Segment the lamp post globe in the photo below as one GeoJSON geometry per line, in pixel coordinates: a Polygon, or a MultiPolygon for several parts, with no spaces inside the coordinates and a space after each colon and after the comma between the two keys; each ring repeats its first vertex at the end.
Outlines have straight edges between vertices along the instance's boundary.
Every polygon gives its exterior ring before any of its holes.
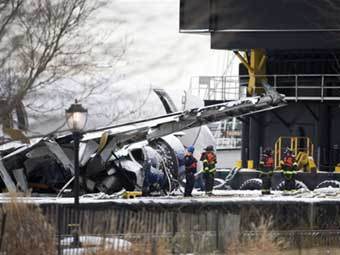
{"type": "Polygon", "coordinates": [[[74,104],[73,104],[65,111],[66,115],[67,124],[68,126],[72,132],[79,132],[83,130],[86,124],[87,118],[87,109],[86,109],[80,104],[79,104],[76,99],[74,104]]]}

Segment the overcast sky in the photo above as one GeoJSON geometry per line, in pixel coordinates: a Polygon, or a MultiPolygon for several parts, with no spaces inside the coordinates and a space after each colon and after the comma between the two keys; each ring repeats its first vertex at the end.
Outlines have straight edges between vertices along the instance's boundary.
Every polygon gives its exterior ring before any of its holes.
{"type": "Polygon", "coordinates": [[[117,28],[112,36],[117,41],[122,40],[127,43],[127,52],[119,66],[118,72],[123,81],[121,81],[124,85],[128,84],[132,86],[138,84],[138,86],[151,84],[155,87],[172,88],[184,89],[188,87],[192,76],[205,75],[222,75],[226,68],[227,63],[230,59],[230,53],[210,49],[210,35],[196,35],[179,33],[179,0],[109,0],[109,4],[96,19],[101,22],[105,20],[107,27],[114,23],[117,28]]]}

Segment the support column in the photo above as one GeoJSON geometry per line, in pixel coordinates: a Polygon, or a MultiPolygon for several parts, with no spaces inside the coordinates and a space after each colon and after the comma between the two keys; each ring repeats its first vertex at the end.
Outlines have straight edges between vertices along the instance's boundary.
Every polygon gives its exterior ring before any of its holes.
{"type": "Polygon", "coordinates": [[[246,168],[247,166],[247,162],[249,158],[249,122],[250,118],[248,117],[244,117],[244,121],[242,121],[242,137],[241,152],[242,168],[246,168]]]}
{"type": "Polygon", "coordinates": [[[316,147],[320,149],[320,160],[319,164],[320,166],[320,170],[326,170],[324,171],[331,170],[332,169],[327,169],[330,164],[330,148],[329,144],[330,140],[329,133],[330,135],[329,114],[329,108],[327,104],[321,103],[319,106],[319,119],[317,127],[317,134],[318,140],[317,138],[318,143],[316,147]]]}
{"type": "Polygon", "coordinates": [[[249,159],[254,161],[254,167],[257,168],[258,168],[260,153],[260,124],[259,117],[257,116],[252,116],[251,118],[250,116],[249,139],[249,159]]]}

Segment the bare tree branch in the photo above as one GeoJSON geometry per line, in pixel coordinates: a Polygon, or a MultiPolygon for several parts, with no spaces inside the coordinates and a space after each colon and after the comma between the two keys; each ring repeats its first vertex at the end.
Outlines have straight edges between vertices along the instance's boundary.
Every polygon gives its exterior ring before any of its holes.
{"type": "MultiPolygon", "coordinates": [[[[0,0],[0,120],[0,124],[12,126],[11,114],[25,100],[31,98],[29,107],[33,110],[36,105],[40,109],[35,112],[46,112],[60,109],[60,106],[47,107],[43,110],[43,92],[47,93],[45,88],[59,88],[59,95],[63,94],[62,90],[67,91],[64,85],[66,79],[70,80],[74,77],[80,77],[84,80],[80,84],[82,97],[86,98],[92,95],[98,87],[102,86],[104,80],[94,80],[93,75],[99,68],[94,57],[94,47],[98,46],[94,40],[84,33],[83,29],[92,15],[103,2],[98,3],[88,0],[0,0]]],[[[124,49],[121,54],[116,55],[110,64],[118,61],[124,53],[124,49]]],[[[112,65],[106,65],[112,69],[112,65]]]]}

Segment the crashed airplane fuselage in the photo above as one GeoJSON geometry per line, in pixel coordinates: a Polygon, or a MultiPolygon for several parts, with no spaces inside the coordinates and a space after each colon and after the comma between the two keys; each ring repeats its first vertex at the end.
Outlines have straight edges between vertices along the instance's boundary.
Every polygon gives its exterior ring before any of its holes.
{"type": "MultiPolygon", "coordinates": [[[[125,189],[129,191],[140,190],[145,194],[149,194],[153,192],[170,192],[178,188],[183,177],[184,168],[183,162],[185,147],[176,133],[230,117],[237,117],[275,108],[285,105],[284,96],[277,94],[269,85],[264,84],[266,94],[210,106],[192,109],[187,111],[175,112],[165,93],[156,92],[167,110],[167,115],[100,129],[88,131],[82,134],[80,145],[80,184],[84,193],[103,192],[109,194],[125,189]]],[[[13,146],[7,145],[7,149],[2,148],[0,164],[0,171],[3,187],[10,191],[20,190],[25,191],[32,188],[33,192],[60,193],[71,186],[74,177],[73,150],[73,136],[69,134],[52,138],[48,137],[35,139],[28,145],[13,146]]]]}

